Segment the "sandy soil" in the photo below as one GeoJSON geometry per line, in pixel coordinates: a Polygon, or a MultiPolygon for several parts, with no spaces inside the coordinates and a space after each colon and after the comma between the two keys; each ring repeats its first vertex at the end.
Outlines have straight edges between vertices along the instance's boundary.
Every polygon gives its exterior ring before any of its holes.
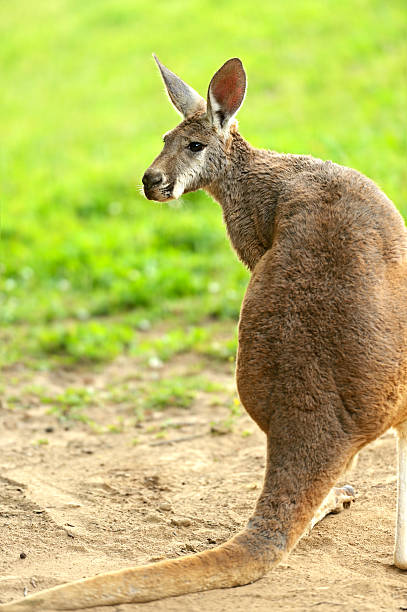
{"type": "MultiPolygon", "coordinates": [[[[218,435],[210,432],[210,422],[231,418],[228,408],[213,405],[213,394],[200,392],[190,409],[173,409],[149,415],[143,424],[135,428],[130,406],[107,405],[90,407],[86,412],[100,424],[113,422],[120,412],[123,432],[101,434],[83,423],[61,423],[34,398],[26,400],[23,408],[10,410],[4,402],[0,412],[0,601],[5,602],[59,583],[105,571],[205,549],[226,540],[245,524],[261,487],[264,464],[265,439],[245,414],[234,418],[233,429],[218,427],[218,435]],[[37,444],[45,437],[49,444],[37,444]]],[[[343,609],[355,611],[407,610],[407,575],[392,566],[392,554],[396,495],[395,438],[390,432],[362,452],[351,479],[358,497],[350,510],[325,518],[297,547],[285,564],[255,584],[233,589],[194,594],[141,605],[123,605],[112,608],[117,611],[197,611],[336,610],[343,609]]],[[[68,386],[90,384],[99,389],[109,381],[126,377],[140,366],[124,359],[99,371],[32,373],[17,368],[4,374],[16,394],[28,380],[57,393],[68,386]]],[[[230,403],[233,392],[233,377],[230,367],[207,364],[206,375],[224,384],[223,400],[230,403]]],[[[180,358],[170,367],[187,375],[188,358],[180,358]]]]}

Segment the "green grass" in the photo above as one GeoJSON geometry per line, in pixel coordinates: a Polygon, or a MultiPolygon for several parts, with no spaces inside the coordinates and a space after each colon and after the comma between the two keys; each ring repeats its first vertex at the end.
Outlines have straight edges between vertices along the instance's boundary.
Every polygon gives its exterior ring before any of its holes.
{"type": "Polygon", "coordinates": [[[74,388],[68,387],[64,392],[56,396],[40,395],[41,404],[49,404],[48,413],[57,416],[60,421],[78,421],[86,423],[91,423],[91,421],[85,413],[84,410],[95,403],[95,399],[93,394],[88,388],[74,388]]]}
{"type": "MultiPolygon", "coordinates": [[[[405,34],[406,20],[404,0],[346,0],[334,4],[325,0],[289,0],[285,3],[199,0],[193,2],[122,0],[56,0],[20,1],[0,5],[1,118],[0,178],[1,184],[0,321],[1,361],[5,363],[65,357],[72,362],[110,359],[125,350],[131,351],[139,328],[169,317],[196,324],[207,318],[236,318],[248,275],[229,248],[219,208],[202,193],[187,195],[181,207],[156,205],[141,198],[137,188],[143,172],[161,148],[161,135],[179,121],[167,100],[151,55],[151,51],[204,95],[212,73],[229,57],[240,55],[248,72],[249,90],[239,117],[242,134],[256,146],[317,156],[355,167],[373,178],[407,214],[405,34]]],[[[173,338],[167,348],[172,355],[175,345],[189,342],[173,338]]],[[[164,341],[156,350],[163,355],[167,349],[164,341]]]]}
{"type": "MultiPolygon", "coordinates": [[[[76,423],[84,424],[90,427],[94,433],[121,433],[127,425],[132,427],[143,422],[155,411],[163,411],[169,408],[190,408],[196,399],[200,400],[199,394],[211,394],[219,406],[228,401],[228,390],[221,384],[211,381],[207,377],[189,372],[182,376],[167,374],[153,380],[139,380],[130,384],[121,379],[102,387],[94,388],[90,386],[71,386],[58,393],[37,385],[30,385],[20,388],[19,393],[5,392],[3,396],[4,404],[2,408],[9,411],[28,410],[34,406],[42,406],[45,414],[53,416],[62,424],[72,426],[76,423]],[[114,423],[100,424],[97,411],[104,412],[104,407],[114,406],[119,411],[114,423]],[[125,420],[123,414],[132,417],[125,420]]],[[[179,426],[170,419],[163,423],[150,425],[148,431],[155,432],[162,429],[176,428],[179,426]]],[[[231,415],[237,415],[235,404],[231,404],[231,415]]]]}

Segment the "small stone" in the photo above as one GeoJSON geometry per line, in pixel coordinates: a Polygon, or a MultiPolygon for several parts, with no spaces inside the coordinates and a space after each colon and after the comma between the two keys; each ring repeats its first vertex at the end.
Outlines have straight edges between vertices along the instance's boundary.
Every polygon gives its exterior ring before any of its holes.
{"type": "Polygon", "coordinates": [[[25,552],[21,552],[20,554],[20,558],[23,559],[25,559],[27,556],[25,552]]]}
{"type": "Polygon", "coordinates": [[[185,517],[173,517],[171,520],[171,524],[176,526],[179,527],[186,527],[191,525],[193,523],[192,522],[189,518],[185,517]]]}
{"type": "Polygon", "coordinates": [[[252,482],[247,485],[247,489],[249,490],[253,490],[257,489],[259,485],[258,484],[257,482],[252,482]]]}
{"type": "Polygon", "coordinates": [[[148,513],[144,518],[145,521],[148,522],[153,523],[157,523],[161,522],[161,519],[159,515],[152,513],[148,513]]]}
{"type": "Polygon", "coordinates": [[[164,364],[163,363],[161,359],[155,356],[154,356],[150,358],[148,363],[149,363],[150,368],[154,369],[158,369],[162,368],[164,364]]]}
{"type": "Polygon", "coordinates": [[[137,327],[142,331],[148,331],[150,328],[151,330],[151,323],[150,321],[146,319],[143,319],[138,322],[137,327]]]}
{"type": "Polygon", "coordinates": [[[231,433],[230,427],[222,424],[220,423],[213,423],[210,428],[210,432],[215,435],[226,435],[230,433],[231,433]]]}
{"type": "Polygon", "coordinates": [[[162,502],[159,507],[159,510],[164,511],[171,511],[172,508],[170,503],[168,502],[162,502]]]}

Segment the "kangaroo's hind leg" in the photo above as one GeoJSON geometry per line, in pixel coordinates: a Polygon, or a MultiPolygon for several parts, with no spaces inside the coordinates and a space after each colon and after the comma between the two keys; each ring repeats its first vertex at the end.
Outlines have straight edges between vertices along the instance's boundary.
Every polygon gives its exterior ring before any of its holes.
{"type": "MultiPolygon", "coordinates": [[[[355,453],[355,444],[349,436],[341,430],[339,420],[336,424],[330,419],[324,419],[323,408],[314,412],[304,412],[280,410],[272,415],[268,437],[267,465],[264,486],[253,517],[249,522],[248,528],[261,537],[258,541],[269,541],[271,545],[282,550],[283,554],[288,553],[307,530],[314,516],[319,520],[329,511],[338,507],[338,499],[334,500],[335,492],[328,495],[355,453]],[[325,499],[330,503],[323,505],[325,499]]],[[[352,488],[346,489],[337,489],[344,502],[351,502],[353,498],[352,488]]]]}
{"type": "Polygon", "coordinates": [[[394,563],[400,569],[407,569],[407,420],[397,428],[398,440],[398,485],[397,498],[396,533],[395,540],[394,563]]]}

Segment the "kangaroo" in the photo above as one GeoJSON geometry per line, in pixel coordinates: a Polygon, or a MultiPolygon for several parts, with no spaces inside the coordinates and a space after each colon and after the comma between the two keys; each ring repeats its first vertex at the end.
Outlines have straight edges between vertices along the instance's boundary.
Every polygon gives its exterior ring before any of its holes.
{"type": "Polygon", "coordinates": [[[235,117],[246,94],[246,76],[240,59],[230,59],[213,75],[206,100],[156,59],[172,104],[183,117],[182,122],[164,136],[164,148],[142,177],[146,198],[163,202],[203,187],[220,204],[231,243],[251,274],[240,316],[236,381],[242,404],[267,437],[267,459],[263,489],[246,528],[230,540],[211,550],[178,559],[114,572],[56,587],[11,604],[0,605],[1,612],[72,610],[124,603],[148,601],[192,592],[248,584],[260,578],[289,554],[302,535],[328,512],[350,504],[354,497],[352,488],[334,486],[361,449],[391,427],[397,429],[399,453],[399,483],[394,565],[407,570],[407,237],[403,219],[387,196],[370,180],[355,170],[309,156],[284,154],[252,148],[239,134],[235,117]]]}

